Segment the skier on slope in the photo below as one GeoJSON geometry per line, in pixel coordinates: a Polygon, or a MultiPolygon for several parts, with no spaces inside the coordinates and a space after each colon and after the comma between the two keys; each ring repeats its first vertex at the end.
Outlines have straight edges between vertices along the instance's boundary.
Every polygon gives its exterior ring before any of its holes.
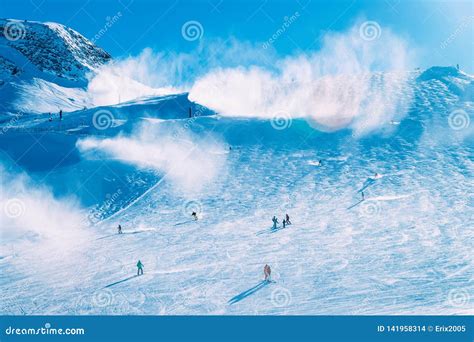
{"type": "Polygon", "coordinates": [[[272,229],[273,230],[277,229],[277,226],[278,220],[274,215],[272,219],[273,224],[272,229]]]}
{"type": "Polygon", "coordinates": [[[286,226],[286,219],[283,219],[282,223],[283,225],[283,230],[286,226]]]}
{"type": "Polygon", "coordinates": [[[382,176],[382,175],[376,172],[373,176],[370,176],[367,178],[362,186],[362,188],[357,192],[361,192],[362,191],[369,186],[370,186],[375,183],[375,181],[383,177],[382,176]]]}
{"type": "Polygon", "coordinates": [[[288,214],[287,213],[285,217],[286,221],[286,224],[289,225],[291,224],[290,218],[288,214]]]}
{"type": "Polygon", "coordinates": [[[264,281],[270,281],[271,271],[271,269],[269,265],[267,263],[264,267],[264,281]]]}
{"type": "Polygon", "coordinates": [[[139,260],[137,264],[137,268],[138,268],[137,272],[137,276],[141,274],[142,276],[143,274],[143,268],[144,266],[140,260],[139,260]]]}
{"type": "Polygon", "coordinates": [[[120,224],[118,226],[118,234],[122,234],[122,228],[120,224]]]}
{"type": "Polygon", "coordinates": [[[365,199],[365,195],[363,191],[361,192],[362,200],[360,201],[364,201],[365,199]]]}
{"type": "Polygon", "coordinates": [[[373,177],[370,178],[374,180],[381,178],[382,178],[382,174],[381,176],[380,174],[376,172],[373,177]]]}
{"type": "Polygon", "coordinates": [[[61,109],[59,112],[59,118],[61,121],[63,116],[63,112],[61,109]]]}
{"type": "Polygon", "coordinates": [[[198,219],[197,213],[193,211],[191,215],[194,219],[195,220],[197,221],[198,219]]]}

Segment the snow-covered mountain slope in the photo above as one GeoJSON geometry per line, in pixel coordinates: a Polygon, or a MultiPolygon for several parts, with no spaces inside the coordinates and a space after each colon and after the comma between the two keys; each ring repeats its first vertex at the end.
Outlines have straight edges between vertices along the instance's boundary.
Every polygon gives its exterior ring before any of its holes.
{"type": "Polygon", "coordinates": [[[109,54],[72,29],[60,24],[6,19],[0,19],[0,99],[2,103],[0,110],[0,115],[15,115],[19,112],[26,113],[41,113],[51,111],[58,111],[60,107],[65,110],[74,110],[91,104],[84,90],[87,84],[88,75],[112,59],[109,54]]]}
{"type": "Polygon", "coordinates": [[[433,68],[417,74],[410,82],[413,100],[400,122],[388,122],[369,134],[357,137],[348,128],[330,133],[319,131],[302,119],[294,119],[282,127],[269,120],[223,117],[189,101],[186,94],[139,100],[117,105],[65,113],[63,121],[42,117],[22,116],[1,126],[0,157],[5,168],[1,184],[7,193],[0,200],[5,209],[0,219],[3,238],[0,247],[0,313],[7,314],[473,314],[474,282],[473,264],[474,150],[472,77],[451,68],[433,68]],[[270,231],[272,215],[281,219],[288,212],[293,223],[284,229],[270,231]],[[265,263],[271,265],[274,283],[261,283],[265,263]],[[145,266],[145,275],[136,278],[136,263],[140,259],[145,266]],[[122,224],[124,234],[116,235],[117,224],[122,224]],[[194,221],[190,212],[197,211],[200,220],[194,221]],[[19,171],[27,172],[27,178],[16,176],[19,171]],[[361,201],[360,189],[364,188],[365,201],[361,201]],[[376,171],[381,176],[371,180],[376,171]]]}
{"type": "MultiPolygon", "coordinates": [[[[57,23],[46,23],[27,21],[23,21],[4,19],[0,19],[0,31],[2,34],[0,37],[0,44],[4,47],[10,48],[16,50],[40,71],[56,78],[71,80],[75,82],[80,81],[86,81],[86,74],[108,62],[111,58],[109,54],[72,29],[57,23]]],[[[23,69],[20,62],[17,68],[23,69]]],[[[9,56],[14,55],[10,53],[9,56]]]]}

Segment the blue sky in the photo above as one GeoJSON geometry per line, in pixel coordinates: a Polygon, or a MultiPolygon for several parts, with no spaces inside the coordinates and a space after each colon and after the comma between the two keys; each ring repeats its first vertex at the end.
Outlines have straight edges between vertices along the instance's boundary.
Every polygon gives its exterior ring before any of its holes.
{"type": "Polygon", "coordinates": [[[240,41],[248,41],[259,44],[266,41],[283,25],[285,18],[299,13],[298,19],[272,44],[279,55],[284,56],[317,50],[325,31],[344,31],[353,25],[358,19],[376,21],[382,29],[388,28],[408,41],[417,51],[419,67],[428,67],[434,65],[454,65],[458,62],[463,70],[474,73],[474,10],[472,1],[415,1],[385,0],[375,1],[353,0],[320,1],[312,0],[277,1],[265,0],[166,0],[160,1],[142,0],[96,1],[22,0],[1,0],[0,17],[57,22],[70,26],[89,38],[93,38],[107,24],[107,18],[112,18],[120,12],[122,16],[95,42],[116,57],[138,54],[143,48],[150,47],[157,51],[189,52],[197,46],[215,38],[234,37],[240,41]],[[182,25],[190,20],[200,22],[204,33],[200,40],[188,41],[182,37],[182,25]]]}

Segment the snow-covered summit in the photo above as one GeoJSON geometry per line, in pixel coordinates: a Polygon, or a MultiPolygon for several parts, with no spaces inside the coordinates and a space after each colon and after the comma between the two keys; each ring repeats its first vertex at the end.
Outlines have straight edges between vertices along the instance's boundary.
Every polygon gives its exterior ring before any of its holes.
{"type": "Polygon", "coordinates": [[[85,81],[87,73],[96,69],[110,60],[111,56],[102,49],[96,46],[86,38],[76,31],[61,24],[49,22],[45,23],[29,21],[23,21],[8,19],[0,19],[0,57],[8,61],[1,63],[0,68],[4,74],[5,66],[9,63],[16,64],[17,73],[26,69],[25,62],[31,63],[40,72],[56,77],[74,81],[85,81]]]}
{"type": "Polygon", "coordinates": [[[111,60],[111,56],[79,33],[72,29],[61,24],[8,19],[0,19],[0,121],[9,120],[18,113],[33,114],[63,110],[76,110],[92,105],[85,90],[88,83],[88,78],[102,66],[111,60]]]}
{"type": "Polygon", "coordinates": [[[425,85],[428,89],[430,85],[441,84],[452,93],[465,100],[472,101],[474,85],[474,80],[473,76],[465,73],[454,67],[433,66],[424,71],[418,76],[417,81],[425,85]]]}

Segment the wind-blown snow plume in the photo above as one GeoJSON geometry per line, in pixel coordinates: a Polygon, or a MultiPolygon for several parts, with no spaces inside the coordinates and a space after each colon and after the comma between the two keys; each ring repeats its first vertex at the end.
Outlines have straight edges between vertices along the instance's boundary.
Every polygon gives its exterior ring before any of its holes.
{"type": "Polygon", "coordinates": [[[127,58],[104,67],[90,82],[88,92],[96,104],[111,104],[147,95],[166,94],[189,89],[191,99],[224,115],[233,116],[259,117],[273,119],[280,117],[307,119],[319,129],[334,130],[349,127],[360,133],[368,132],[396,117],[400,119],[405,113],[411,101],[411,90],[407,84],[409,61],[414,62],[405,41],[383,26],[375,36],[368,39],[362,23],[353,27],[345,33],[330,33],[324,37],[321,49],[315,53],[278,59],[274,50],[234,40],[227,42],[210,42],[190,53],[172,54],[156,53],[146,48],[139,56],[127,58]]]}
{"type": "Polygon", "coordinates": [[[158,96],[181,92],[180,90],[169,86],[159,86],[157,80],[157,75],[154,73],[149,61],[155,61],[156,59],[153,55],[150,49],[146,49],[137,58],[129,58],[108,64],[100,68],[95,76],[89,82],[87,91],[92,100],[95,105],[109,105],[127,101],[144,96],[158,96]]]}
{"type": "Polygon", "coordinates": [[[155,52],[148,48],[144,49],[139,55],[117,60],[102,67],[92,76],[88,86],[88,93],[96,105],[108,105],[126,101],[145,96],[166,95],[185,91],[191,87],[196,78],[205,74],[215,67],[235,67],[242,64],[271,65],[272,51],[265,51],[247,42],[240,42],[234,39],[223,40],[217,39],[204,44],[189,53],[155,52]]]}
{"type": "Polygon", "coordinates": [[[33,181],[25,175],[11,175],[1,169],[0,185],[2,189],[0,195],[0,231],[2,238],[2,244],[14,243],[15,245],[23,243],[33,244],[33,248],[29,248],[30,251],[40,254],[53,248],[55,252],[67,253],[72,246],[90,237],[85,228],[84,217],[79,207],[72,199],[62,200],[56,199],[48,189],[35,185],[33,181]]]}
{"type": "Polygon", "coordinates": [[[329,34],[325,37],[321,50],[311,55],[303,55],[278,61],[276,65],[276,72],[257,66],[215,69],[196,81],[190,91],[190,99],[228,116],[246,116],[272,118],[279,116],[283,113],[290,118],[305,118],[324,128],[332,130],[350,126],[358,132],[366,132],[391,119],[396,115],[400,116],[404,114],[411,98],[411,93],[406,88],[407,74],[402,71],[407,71],[409,56],[405,42],[385,28],[378,39],[369,41],[361,37],[358,26],[343,34],[329,34]]]}
{"type": "Polygon", "coordinates": [[[206,185],[221,173],[225,160],[224,148],[214,139],[202,138],[189,134],[174,135],[171,130],[154,126],[142,126],[130,136],[121,136],[113,138],[103,139],[89,138],[78,141],[77,146],[83,152],[94,150],[104,153],[109,156],[137,166],[143,169],[152,169],[162,173],[166,180],[170,180],[177,191],[186,193],[201,192],[206,185]]]}

